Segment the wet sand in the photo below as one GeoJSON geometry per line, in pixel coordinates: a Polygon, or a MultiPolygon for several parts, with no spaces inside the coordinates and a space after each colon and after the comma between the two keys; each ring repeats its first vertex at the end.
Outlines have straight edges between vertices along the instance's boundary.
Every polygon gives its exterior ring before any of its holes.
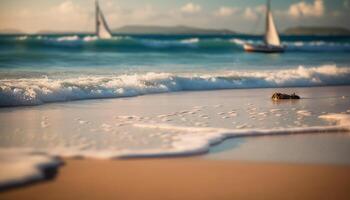
{"type": "Polygon", "coordinates": [[[244,156],[234,160],[229,151],[236,147],[231,144],[220,150],[227,153],[224,159],[219,159],[215,152],[210,152],[215,159],[207,159],[199,156],[194,157],[151,159],[105,160],[91,159],[105,156],[102,151],[113,152],[107,155],[114,157],[121,150],[139,151],[156,149],[169,150],[177,140],[175,136],[184,135],[188,132],[181,132],[177,127],[245,129],[267,129],[320,126],[328,126],[333,124],[318,118],[321,114],[350,112],[348,97],[341,96],[350,87],[330,87],[328,88],[300,88],[294,89],[305,98],[296,102],[275,103],[270,100],[270,93],[276,89],[212,91],[150,95],[134,98],[82,101],[67,103],[56,103],[35,107],[0,109],[0,125],[1,129],[0,140],[0,147],[31,147],[47,149],[63,157],[84,155],[87,159],[64,159],[65,165],[59,168],[59,172],[53,180],[39,182],[0,193],[0,199],[132,199],[190,200],[203,199],[213,200],[218,199],[287,199],[295,200],[350,199],[350,165],[346,164],[347,143],[341,143],[333,136],[320,142],[314,138],[295,142],[286,139],[284,145],[281,140],[275,143],[283,146],[273,146],[271,140],[267,138],[261,149],[257,150],[256,145],[246,152],[254,154],[259,151],[267,158],[248,162],[244,160],[250,157],[242,154],[246,146],[239,146],[237,153],[244,156]],[[292,152],[296,155],[304,154],[312,157],[321,154],[318,160],[306,159],[310,164],[288,164],[300,160],[300,156],[293,160],[292,152]],[[144,128],[139,124],[165,124],[171,124],[174,130],[165,130],[158,128],[144,128]],[[329,155],[345,162],[333,162],[321,151],[317,151],[317,147],[329,153],[329,155]],[[329,164],[311,164],[323,161],[329,164]],[[274,157],[266,152],[274,152],[274,157]],[[319,154],[311,154],[315,150],[319,154]],[[332,148],[336,146],[345,148],[332,148]],[[83,154],[87,149],[89,153],[83,154]]]}
{"type": "Polygon", "coordinates": [[[206,199],[210,200],[215,199],[304,199],[312,200],[331,199],[343,200],[350,199],[350,165],[344,165],[285,164],[271,163],[242,162],[226,160],[209,160],[194,158],[177,158],[173,159],[143,159],[113,160],[67,159],[64,166],[60,168],[57,177],[50,181],[42,182],[0,193],[0,199],[153,199],[206,199]]]}

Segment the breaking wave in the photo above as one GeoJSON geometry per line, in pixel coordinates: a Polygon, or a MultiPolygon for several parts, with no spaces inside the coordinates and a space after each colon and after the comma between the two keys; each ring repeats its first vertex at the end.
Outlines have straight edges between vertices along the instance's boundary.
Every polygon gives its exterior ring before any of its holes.
{"type": "MultiPolygon", "coordinates": [[[[287,42],[283,42],[283,44],[286,48],[286,50],[291,52],[295,51],[300,52],[328,52],[332,51],[332,52],[336,51],[341,52],[345,52],[350,51],[350,43],[346,43],[323,41],[285,41],[287,42]]],[[[246,43],[257,44],[262,44],[262,41],[252,40],[244,40],[235,38],[230,40],[233,43],[237,45],[242,46],[246,43]]]]}
{"type": "MultiPolygon", "coordinates": [[[[123,36],[115,36],[111,39],[103,40],[99,39],[95,36],[69,35],[71,36],[18,36],[11,40],[6,40],[0,41],[0,43],[9,44],[17,43],[32,48],[44,48],[48,47],[53,48],[68,48],[72,50],[98,50],[111,51],[115,50],[132,51],[185,51],[198,51],[223,52],[242,51],[242,44],[247,43],[260,44],[262,41],[260,37],[247,38],[233,37],[202,37],[198,36],[184,37],[173,37],[169,36],[165,37],[161,37],[123,36]]],[[[295,40],[287,40],[282,44],[287,47],[287,51],[316,52],[339,51],[350,51],[350,41],[314,40],[295,40]]]]}
{"type": "Polygon", "coordinates": [[[285,43],[286,46],[288,51],[301,51],[316,52],[320,52],[325,51],[323,52],[332,51],[350,51],[350,43],[338,43],[332,42],[316,41],[308,42],[296,41],[298,42],[293,42],[285,43]]]}
{"type": "Polygon", "coordinates": [[[301,66],[295,69],[277,70],[245,71],[229,71],[206,74],[187,74],[165,73],[156,73],[152,72],[144,73],[113,75],[83,75],[79,77],[73,77],[50,78],[48,77],[40,78],[0,79],[0,106],[4,107],[9,106],[38,105],[50,102],[59,102],[77,100],[107,98],[129,97],[149,94],[182,91],[213,90],[224,89],[258,88],[291,87],[330,86],[331,85],[350,85],[350,69],[337,67],[332,65],[318,67],[306,68],[301,66]]]}
{"type": "MultiPolygon", "coordinates": [[[[82,36],[75,35],[71,36],[52,37],[48,36],[20,36],[15,38],[15,42],[34,48],[43,48],[47,47],[54,48],[63,48],[68,47],[72,49],[81,49],[81,48],[93,50],[126,50],[133,51],[156,50],[154,51],[167,49],[172,50],[177,49],[184,50],[187,48],[192,48],[201,49],[202,43],[201,45],[202,40],[199,38],[193,37],[195,38],[169,39],[141,38],[137,38],[128,36],[115,36],[110,39],[99,39],[95,36],[82,36]]],[[[204,43],[204,49],[207,44],[210,39],[204,43]]],[[[210,43],[209,46],[210,49],[210,43]]]]}

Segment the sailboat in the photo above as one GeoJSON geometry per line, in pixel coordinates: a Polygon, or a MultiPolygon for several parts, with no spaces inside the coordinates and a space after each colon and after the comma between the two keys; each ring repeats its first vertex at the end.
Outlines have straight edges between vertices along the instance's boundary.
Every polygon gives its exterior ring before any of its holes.
{"type": "Polygon", "coordinates": [[[275,24],[270,5],[270,0],[267,1],[266,20],[266,29],[264,39],[264,44],[260,45],[246,43],[243,47],[245,51],[252,52],[273,53],[281,53],[285,51],[285,48],[281,43],[275,24]]]}
{"type": "Polygon", "coordinates": [[[99,5],[98,0],[95,0],[96,24],[96,36],[100,39],[108,39],[112,38],[112,34],[108,26],[107,22],[99,5]]]}

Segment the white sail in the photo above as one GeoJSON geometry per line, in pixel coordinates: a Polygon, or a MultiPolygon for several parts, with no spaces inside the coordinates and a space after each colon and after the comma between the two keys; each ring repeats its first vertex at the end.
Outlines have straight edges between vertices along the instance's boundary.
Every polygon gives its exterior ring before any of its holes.
{"type": "Polygon", "coordinates": [[[280,46],[281,45],[279,36],[275,25],[274,20],[272,13],[270,9],[270,0],[268,0],[267,6],[266,21],[266,26],[265,41],[266,45],[280,46]]]}
{"type": "Polygon", "coordinates": [[[112,35],[107,23],[105,19],[101,9],[100,8],[97,0],[95,1],[96,11],[96,35],[99,37],[97,38],[106,39],[112,38],[112,35]]]}

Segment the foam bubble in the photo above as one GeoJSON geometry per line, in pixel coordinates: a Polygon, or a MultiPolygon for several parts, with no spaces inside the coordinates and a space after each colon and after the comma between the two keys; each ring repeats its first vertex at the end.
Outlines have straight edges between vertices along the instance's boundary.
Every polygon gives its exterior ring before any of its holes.
{"type": "Polygon", "coordinates": [[[297,111],[297,114],[303,116],[311,116],[311,112],[310,112],[306,110],[301,110],[297,111]]]}

